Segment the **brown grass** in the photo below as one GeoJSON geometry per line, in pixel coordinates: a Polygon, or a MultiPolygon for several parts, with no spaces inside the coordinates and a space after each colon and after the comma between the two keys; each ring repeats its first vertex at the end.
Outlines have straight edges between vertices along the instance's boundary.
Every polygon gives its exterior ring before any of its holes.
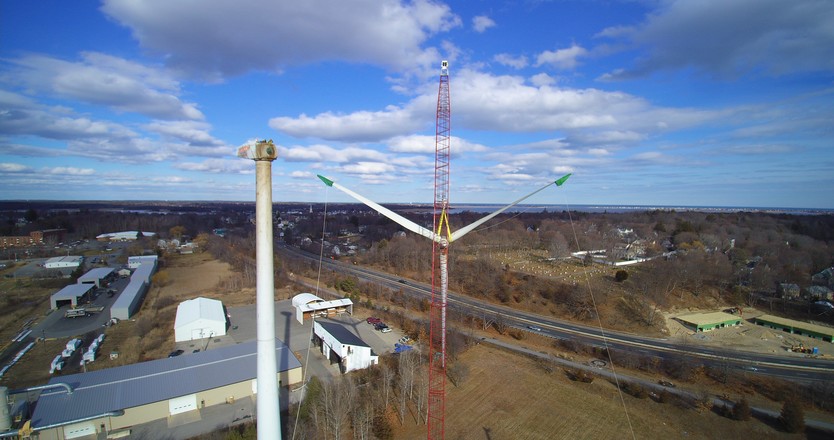
{"type": "MultiPolygon", "coordinates": [[[[620,396],[613,385],[606,380],[598,379],[589,384],[571,381],[560,368],[549,374],[543,371],[534,360],[481,344],[460,355],[460,362],[466,363],[470,370],[468,377],[458,388],[447,383],[446,437],[452,439],[556,439],[560,438],[593,439],[644,438],[764,438],[794,438],[755,420],[740,422],[727,419],[707,411],[698,412],[668,403],[658,403],[651,399],[639,399],[626,394],[620,396]]],[[[426,427],[407,420],[405,424],[397,429],[395,438],[416,439],[426,437],[426,427]]]]}

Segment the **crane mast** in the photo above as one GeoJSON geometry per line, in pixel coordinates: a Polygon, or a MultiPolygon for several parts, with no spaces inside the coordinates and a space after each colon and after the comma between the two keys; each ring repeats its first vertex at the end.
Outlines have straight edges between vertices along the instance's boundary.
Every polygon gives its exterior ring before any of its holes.
{"type": "Polygon", "coordinates": [[[450,236],[447,210],[449,206],[450,148],[450,129],[451,113],[448,68],[448,61],[442,61],[437,104],[436,121],[436,145],[433,217],[433,232],[439,236],[440,240],[433,240],[432,267],[432,289],[430,311],[429,383],[428,398],[428,439],[444,439],[445,409],[446,350],[446,314],[448,279],[448,248],[450,236]]]}

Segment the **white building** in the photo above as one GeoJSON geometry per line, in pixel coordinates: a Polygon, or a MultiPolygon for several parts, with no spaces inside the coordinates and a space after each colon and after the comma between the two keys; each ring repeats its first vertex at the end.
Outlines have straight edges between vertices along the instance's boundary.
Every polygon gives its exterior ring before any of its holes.
{"type": "Polygon", "coordinates": [[[137,268],[143,264],[151,264],[154,266],[154,270],[156,269],[158,258],[158,256],[154,255],[149,255],[145,256],[128,256],[128,268],[133,269],[137,268]]]}
{"type": "Polygon", "coordinates": [[[95,238],[99,241],[130,241],[135,240],[142,237],[152,237],[158,235],[153,232],[127,231],[123,231],[121,232],[107,233],[99,235],[95,238]]]}
{"type": "Polygon", "coordinates": [[[60,257],[56,257],[50,258],[45,262],[44,267],[48,269],[61,268],[77,268],[83,261],[83,256],[64,256],[60,257]]]}
{"type": "Polygon", "coordinates": [[[352,301],[347,298],[326,301],[310,293],[300,293],[293,297],[292,303],[296,311],[296,318],[299,323],[303,325],[303,320],[309,318],[329,317],[345,313],[352,314],[352,301]]]}
{"type": "Polygon", "coordinates": [[[365,368],[378,364],[378,356],[367,344],[345,327],[338,322],[315,320],[314,325],[315,343],[321,347],[322,354],[333,363],[337,363],[342,373],[365,368]]]}
{"type": "Polygon", "coordinates": [[[77,279],[77,284],[91,284],[99,288],[106,286],[113,277],[114,269],[112,268],[94,268],[77,279]]]}
{"type": "Polygon", "coordinates": [[[222,301],[200,297],[195,299],[185,301],[179,304],[175,321],[175,342],[187,341],[225,335],[226,333],[227,322],[222,303],[222,301]]]}
{"type": "Polygon", "coordinates": [[[89,293],[95,286],[91,284],[70,284],[54,294],[50,298],[50,305],[51,309],[56,310],[62,306],[69,304],[73,308],[78,306],[80,298],[89,297],[89,293]]]}

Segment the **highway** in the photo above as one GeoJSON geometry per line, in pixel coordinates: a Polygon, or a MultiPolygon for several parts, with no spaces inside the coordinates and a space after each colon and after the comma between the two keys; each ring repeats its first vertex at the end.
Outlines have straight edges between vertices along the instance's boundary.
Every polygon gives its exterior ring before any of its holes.
{"type": "MultiPolygon", "coordinates": [[[[834,379],[834,361],[814,358],[783,356],[696,345],[597,328],[535,314],[485,302],[449,291],[447,312],[453,311],[480,318],[485,316],[493,318],[500,315],[507,325],[557,339],[572,340],[585,345],[609,348],[642,355],[663,358],[675,357],[696,358],[705,366],[735,370],[751,374],[767,375],[795,381],[821,381],[834,379]]],[[[386,273],[355,265],[325,259],[321,261],[325,268],[354,276],[365,281],[377,283],[417,298],[428,298],[432,292],[430,286],[386,273]]],[[[320,256],[278,243],[275,250],[293,256],[318,261],[320,256]]]]}

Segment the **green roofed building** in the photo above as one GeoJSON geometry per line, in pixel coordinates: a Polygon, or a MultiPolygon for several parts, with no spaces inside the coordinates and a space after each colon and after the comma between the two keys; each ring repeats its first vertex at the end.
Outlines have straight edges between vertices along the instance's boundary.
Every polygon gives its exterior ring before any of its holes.
{"type": "Polygon", "coordinates": [[[730,326],[736,326],[741,324],[742,318],[725,312],[712,312],[708,313],[699,313],[676,317],[677,319],[689,327],[694,329],[698,332],[702,332],[730,326]]]}
{"type": "Polygon", "coordinates": [[[784,331],[793,334],[802,335],[822,340],[828,342],[834,342],[834,328],[778,317],[770,315],[762,315],[754,319],[756,324],[784,331]]]}

